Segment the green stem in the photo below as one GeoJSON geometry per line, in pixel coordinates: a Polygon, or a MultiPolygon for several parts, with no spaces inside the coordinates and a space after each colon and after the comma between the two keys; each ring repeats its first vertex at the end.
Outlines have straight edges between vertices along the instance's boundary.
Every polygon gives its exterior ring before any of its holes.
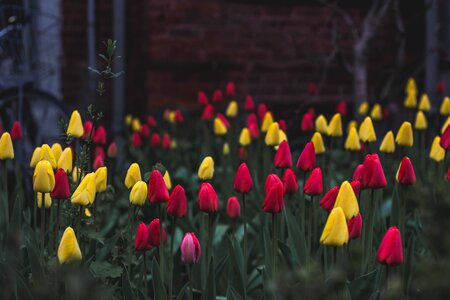
{"type": "Polygon", "coordinates": [[[41,240],[42,254],[44,254],[45,240],[45,193],[41,193],[41,232],[41,240]]]}
{"type": "Polygon", "coordinates": [[[277,238],[276,233],[277,235],[276,228],[276,214],[274,213],[272,213],[272,277],[275,278],[275,276],[277,269],[276,262],[277,264],[277,253],[278,247],[277,242],[277,238]]]}
{"type": "Polygon", "coordinates": [[[368,217],[367,238],[365,250],[366,256],[366,260],[365,266],[370,269],[370,261],[372,258],[372,246],[373,238],[374,216],[375,212],[374,207],[375,209],[374,200],[375,202],[374,195],[374,189],[371,189],[371,195],[369,205],[369,210],[367,211],[368,217]]]}
{"type": "Polygon", "coordinates": [[[210,264],[211,259],[213,255],[212,250],[213,232],[214,214],[212,213],[208,213],[208,235],[207,254],[207,273],[209,272],[210,264]]]}
{"type": "Polygon", "coordinates": [[[312,217],[312,225],[313,227],[311,245],[311,251],[315,250],[316,239],[317,235],[317,224],[316,211],[314,203],[314,198],[311,194],[310,198],[312,207],[311,211],[312,217]]]}
{"type": "Polygon", "coordinates": [[[178,220],[174,217],[172,217],[171,239],[170,251],[169,256],[169,265],[170,269],[169,286],[169,299],[173,298],[172,297],[173,285],[173,253],[174,241],[176,225],[176,220],[178,220]]]}
{"type": "MultiPolygon", "coordinates": [[[[59,239],[60,215],[60,199],[56,199],[57,206],[56,219],[55,235],[54,237],[55,241],[55,245],[59,244],[57,243],[59,239]]],[[[55,250],[56,252],[56,247],[55,250]]]]}
{"type": "Polygon", "coordinates": [[[133,217],[134,213],[133,212],[134,206],[131,205],[129,209],[128,217],[129,221],[128,227],[128,232],[127,259],[128,271],[131,277],[132,260],[132,256],[133,248],[132,250],[133,245],[132,241],[133,237],[133,217]]]}
{"type": "Polygon", "coordinates": [[[6,230],[9,224],[9,205],[8,190],[7,171],[7,164],[6,160],[2,160],[4,161],[1,161],[2,168],[3,186],[4,200],[3,198],[4,204],[4,208],[3,206],[5,218],[4,223],[5,221],[5,228],[6,230]]]}
{"type": "Polygon", "coordinates": [[[189,281],[189,300],[193,300],[193,287],[192,278],[191,269],[189,264],[186,264],[187,270],[189,281]]]}
{"type": "Polygon", "coordinates": [[[244,247],[243,245],[244,257],[243,275],[244,295],[244,299],[246,299],[247,275],[247,227],[246,212],[245,193],[242,194],[243,210],[243,215],[244,235],[244,247]]]}
{"type": "Polygon", "coordinates": [[[147,281],[145,275],[147,271],[146,262],[146,251],[143,251],[143,255],[142,253],[143,259],[143,265],[141,269],[141,283],[143,284],[144,288],[144,296],[146,299],[148,291],[147,290],[147,281]]]}
{"type": "Polygon", "coordinates": [[[163,215],[162,202],[159,206],[158,204],[159,216],[160,224],[159,233],[160,241],[158,249],[159,250],[160,262],[160,269],[161,277],[164,283],[164,261],[163,250],[164,252],[163,237],[163,215]]]}

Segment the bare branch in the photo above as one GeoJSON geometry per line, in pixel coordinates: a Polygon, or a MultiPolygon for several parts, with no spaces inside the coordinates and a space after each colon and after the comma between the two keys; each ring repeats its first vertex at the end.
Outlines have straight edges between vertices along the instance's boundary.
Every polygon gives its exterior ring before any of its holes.
{"type": "Polygon", "coordinates": [[[320,3],[326,6],[332,10],[334,12],[341,16],[344,21],[348,26],[351,32],[353,39],[357,39],[359,34],[358,31],[357,27],[354,22],[353,18],[346,11],[339,7],[336,0],[336,2],[330,2],[326,0],[316,0],[320,3]]]}

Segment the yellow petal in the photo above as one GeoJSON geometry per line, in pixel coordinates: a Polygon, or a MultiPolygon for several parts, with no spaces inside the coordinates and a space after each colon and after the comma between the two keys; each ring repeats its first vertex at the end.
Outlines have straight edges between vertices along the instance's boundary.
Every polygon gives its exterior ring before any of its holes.
{"type": "Polygon", "coordinates": [[[58,169],[61,168],[65,170],[67,172],[71,172],[72,170],[73,165],[72,150],[70,147],[66,147],[62,152],[59,159],[58,158],[57,167],[58,169]]]}
{"type": "Polygon", "coordinates": [[[376,141],[377,137],[376,136],[375,129],[374,129],[372,121],[370,117],[366,117],[362,123],[361,124],[359,130],[359,136],[362,142],[367,143],[376,141]]]}
{"type": "Polygon", "coordinates": [[[141,175],[141,173],[139,165],[136,163],[132,163],[134,164],[131,164],[127,171],[127,172],[124,183],[127,189],[128,189],[132,188],[134,184],[138,181],[142,180],[141,175]]]}
{"type": "Polygon", "coordinates": [[[37,163],[34,171],[33,178],[33,190],[38,193],[48,193],[52,192],[54,187],[55,183],[54,175],[52,167],[47,160],[42,160],[37,163]]]}
{"type": "Polygon", "coordinates": [[[382,109],[380,104],[375,104],[372,108],[370,115],[370,116],[372,119],[377,121],[382,119],[382,109]]]}
{"type": "Polygon", "coordinates": [[[214,161],[212,157],[210,156],[206,156],[208,157],[205,157],[199,167],[198,171],[198,175],[199,179],[204,180],[209,180],[213,177],[214,173],[214,161]]]}
{"type": "Polygon", "coordinates": [[[102,192],[106,191],[107,185],[107,167],[103,166],[105,167],[101,167],[95,171],[95,178],[96,192],[102,192]]]}
{"type": "Polygon", "coordinates": [[[163,179],[165,183],[167,189],[170,190],[172,189],[172,185],[170,175],[168,171],[166,170],[164,174],[163,179]]]}
{"type": "Polygon", "coordinates": [[[315,132],[312,137],[311,140],[312,141],[314,145],[314,149],[316,154],[321,154],[325,152],[326,151],[322,136],[320,133],[321,132],[315,132]]]}
{"type": "Polygon", "coordinates": [[[363,116],[366,115],[369,109],[369,105],[368,102],[363,102],[359,105],[358,110],[358,114],[363,116]]]}
{"type": "Polygon", "coordinates": [[[413,131],[412,126],[410,122],[404,121],[406,122],[403,122],[397,134],[396,139],[397,144],[403,146],[408,147],[412,147],[413,145],[413,131]]]}
{"type": "Polygon", "coordinates": [[[79,138],[83,136],[84,130],[82,122],[81,116],[77,110],[74,110],[70,118],[66,133],[68,137],[75,137],[79,138]]]}
{"type": "Polygon", "coordinates": [[[438,162],[442,161],[445,157],[445,149],[440,146],[440,137],[438,136],[437,135],[434,139],[430,150],[429,157],[435,161],[438,162]]]}
{"type": "Polygon", "coordinates": [[[335,137],[341,137],[343,134],[342,126],[341,115],[338,113],[336,113],[332,118],[328,126],[327,131],[328,136],[335,137]]]}
{"type": "MultiPolygon", "coordinates": [[[[52,199],[50,195],[50,193],[45,193],[44,200],[45,198],[44,202],[45,208],[50,208],[52,204],[52,199]]],[[[37,204],[38,208],[41,208],[42,204],[42,193],[37,193],[37,204]]]]}
{"type": "Polygon", "coordinates": [[[143,181],[137,181],[131,190],[129,199],[131,204],[140,206],[144,205],[147,198],[148,189],[147,184],[143,181]]]}
{"type": "Polygon", "coordinates": [[[33,168],[35,168],[37,164],[42,158],[43,154],[41,150],[41,147],[36,147],[33,152],[30,163],[30,167],[33,168]]]}
{"type": "Polygon", "coordinates": [[[265,144],[268,146],[275,146],[279,145],[280,141],[279,136],[280,138],[279,129],[279,125],[277,122],[273,122],[267,131],[265,138],[265,144]]]}
{"type": "Polygon", "coordinates": [[[224,135],[227,133],[227,129],[225,125],[221,119],[217,117],[214,120],[214,133],[219,136],[224,135]]]}
{"type": "Polygon", "coordinates": [[[392,153],[395,151],[395,147],[394,136],[392,131],[389,131],[385,136],[383,139],[379,149],[381,151],[379,152],[388,153],[392,153]]]}
{"type": "Polygon", "coordinates": [[[58,162],[59,159],[62,153],[62,148],[60,144],[58,143],[54,143],[51,147],[51,149],[52,151],[56,162],[58,162]]]}
{"type": "Polygon", "coordinates": [[[328,127],[326,118],[322,115],[320,115],[316,118],[315,123],[315,127],[316,131],[321,133],[322,134],[327,134],[328,132],[328,127]]]}
{"type": "Polygon", "coordinates": [[[41,146],[42,160],[47,160],[51,165],[54,170],[57,167],[56,160],[55,158],[52,150],[48,144],[44,144],[41,146]]]}
{"type": "Polygon", "coordinates": [[[248,146],[251,142],[251,137],[249,129],[246,127],[244,127],[241,132],[239,138],[239,142],[241,146],[248,146]]]}
{"type": "Polygon", "coordinates": [[[423,111],[419,110],[416,115],[415,121],[414,125],[415,129],[420,130],[426,130],[428,126],[427,120],[425,114],[424,115],[423,111]]]}
{"type": "Polygon", "coordinates": [[[347,181],[345,181],[341,184],[335,203],[334,208],[341,207],[345,215],[345,218],[348,220],[356,216],[359,212],[359,206],[351,184],[347,181]]]}
{"type": "Polygon", "coordinates": [[[450,99],[447,95],[443,100],[441,105],[440,108],[440,114],[444,116],[446,116],[450,115],[450,99]]]}
{"type": "Polygon", "coordinates": [[[225,116],[232,118],[237,116],[238,112],[238,105],[236,101],[231,101],[228,106],[225,114],[227,115],[225,116]]]}
{"type": "Polygon", "coordinates": [[[58,249],[58,259],[60,264],[63,264],[81,260],[82,256],[80,248],[76,237],[74,231],[71,227],[67,227],[62,236],[58,249]]]}
{"type": "Polygon", "coordinates": [[[360,141],[356,127],[352,127],[349,132],[347,138],[345,142],[345,149],[352,151],[359,151],[361,150],[361,146],[360,141]]]}
{"type": "Polygon", "coordinates": [[[71,203],[75,205],[79,205],[86,206],[90,205],[94,202],[95,198],[96,191],[95,178],[95,174],[93,173],[89,173],[83,178],[81,182],[77,188],[74,192],[71,198],[71,203]]]}
{"type": "Polygon", "coordinates": [[[263,121],[261,127],[261,131],[263,132],[267,132],[271,124],[274,122],[273,117],[271,112],[266,112],[265,117],[264,115],[263,121]]]}
{"type": "Polygon", "coordinates": [[[429,99],[428,95],[424,93],[425,94],[422,94],[419,104],[418,109],[422,111],[428,112],[431,108],[430,100],[429,99]]]}
{"type": "Polygon", "coordinates": [[[339,206],[334,208],[329,215],[327,220],[322,234],[320,239],[320,243],[324,245],[333,246],[342,246],[348,242],[349,237],[347,223],[343,209],[339,206]]]}
{"type": "Polygon", "coordinates": [[[14,159],[14,150],[12,140],[10,134],[7,132],[5,132],[1,135],[0,140],[0,160],[14,159]]]}

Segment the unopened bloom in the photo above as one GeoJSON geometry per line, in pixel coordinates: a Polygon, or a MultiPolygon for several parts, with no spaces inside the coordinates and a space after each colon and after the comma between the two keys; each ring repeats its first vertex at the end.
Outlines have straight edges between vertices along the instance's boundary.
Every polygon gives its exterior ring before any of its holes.
{"type": "Polygon", "coordinates": [[[201,117],[201,119],[205,121],[209,121],[213,119],[214,115],[214,107],[212,105],[208,104],[204,107],[201,117]]]}
{"type": "Polygon", "coordinates": [[[304,186],[304,193],[311,196],[318,195],[322,194],[323,190],[323,186],[322,175],[321,169],[318,167],[314,169],[306,182],[304,186]]]}
{"type": "Polygon", "coordinates": [[[82,139],[84,140],[88,138],[90,138],[91,133],[92,135],[93,123],[90,121],[85,121],[83,125],[83,134],[82,139]]]}
{"type": "Polygon", "coordinates": [[[339,188],[340,187],[336,186],[332,188],[331,188],[323,197],[320,202],[320,206],[326,211],[329,213],[333,208],[335,204],[336,198],[338,194],[339,190],[339,188]]]}
{"type": "Polygon", "coordinates": [[[413,145],[413,133],[412,126],[410,122],[404,121],[406,122],[403,122],[397,134],[396,139],[396,143],[399,145],[407,147],[412,147],[413,145]]]}
{"type": "Polygon", "coordinates": [[[82,259],[82,254],[74,231],[70,226],[65,229],[59,245],[57,254],[59,263],[62,264],[69,263],[74,261],[78,261],[82,259]]]}
{"type": "Polygon", "coordinates": [[[233,118],[237,116],[238,112],[238,105],[236,101],[231,101],[228,106],[225,115],[228,117],[233,118]]]}
{"type": "Polygon", "coordinates": [[[283,210],[284,206],[284,189],[283,184],[276,174],[271,174],[268,176],[268,180],[266,180],[265,191],[266,195],[263,203],[262,208],[265,212],[270,213],[279,213],[283,210]],[[269,180],[270,177],[273,180],[269,180]]]}
{"type": "Polygon", "coordinates": [[[70,147],[66,147],[62,152],[60,157],[57,163],[57,168],[61,168],[65,170],[67,172],[71,172],[73,167],[73,163],[72,150],[70,147]]]}
{"type": "Polygon", "coordinates": [[[106,145],[106,141],[107,139],[106,135],[106,131],[104,127],[103,126],[99,126],[95,131],[95,132],[93,135],[93,142],[100,145],[106,145]]]}
{"type": "Polygon", "coordinates": [[[297,169],[301,170],[305,172],[307,171],[311,171],[316,165],[316,154],[314,144],[313,142],[308,142],[305,146],[298,159],[296,165],[297,169]]]}
{"type": "Polygon", "coordinates": [[[421,111],[419,110],[416,115],[414,124],[414,128],[418,130],[425,130],[429,127],[428,126],[427,120],[425,114],[421,111]]]}
{"type": "Polygon", "coordinates": [[[155,148],[160,146],[161,142],[161,139],[159,135],[157,134],[159,133],[154,132],[151,137],[151,146],[155,148]]]}
{"type": "Polygon", "coordinates": [[[93,170],[95,171],[100,168],[105,166],[104,162],[103,157],[101,155],[97,155],[95,159],[93,165],[93,170]]]}
{"type": "Polygon", "coordinates": [[[241,132],[239,138],[239,144],[242,146],[248,146],[251,142],[251,138],[249,129],[246,127],[244,127],[241,132]]]}
{"type": "Polygon", "coordinates": [[[401,236],[400,231],[395,226],[391,226],[387,231],[382,240],[377,252],[376,256],[379,263],[386,264],[392,266],[399,265],[403,263],[403,250],[401,236]]]}
{"type": "Polygon", "coordinates": [[[378,121],[382,119],[382,110],[381,105],[377,103],[373,106],[371,111],[370,116],[373,120],[378,121]]]}
{"type": "Polygon", "coordinates": [[[227,216],[231,219],[236,219],[240,217],[240,205],[238,200],[237,197],[233,196],[229,198],[227,203],[226,210],[227,216]]]}
{"type": "Polygon", "coordinates": [[[260,132],[256,121],[248,124],[248,128],[250,133],[250,137],[253,139],[255,139],[259,138],[260,132]]]}
{"type": "Polygon", "coordinates": [[[448,151],[449,149],[450,151],[450,125],[448,125],[442,134],[441,138],[439,143],[441,147],[448,151]]]}
{"type": "Polygon", "coordinates": [[[342,208],[344,213],[347,220],[349,220],[354,217],[359,213],[359,207],[356,196],[352,187],[348,181],[344,181],[341,185],[335,201],[334,208],[338,207],[342,208]]]}
{"type": "Polygon", "coordinates": [[[11,131],[11,138],[14,140],[18,140],[22,139],[23,135],[22,131],[22,127],[19,121],[15,121],[12,126],[11,131]]]}
{"type": "Polygon", "coordinates": [[[168,214],[178,218],[181,218],[185,216],[187,212],[187,203],[186,196],[184,188],[180,185],[176,185],[170,195],[167,205],[166,209],[168,214]]]}
{"type": "Polygon", "coordinates": [[[132,188],[135,183],[142,180],[141,176],[141,172],[138,164],[136,163],[132,163],[134,164],[131,164],[127,171],[127,172],[124,183],[127,189],[128,189],[132,188]]]}
{"type": "Polygon", "coordinates": [[[289,144],[287,141],[282,141],[284,142],[281,142],[277,151],[275,155],[274,162],[275,167],[280,168],[291,168],[292,166],[292,159],[289,144]]]}
{"type": "Polygon", "coordinates": [[[333,246],[342,246],[348,243],[349,235],[346,218],[343,210],[340,206],[334,208],[329,215],[326,222],[324,229],[320,238],[320,243],[324,245],[333,246]]]}
{"type": "Polygon", "coordinates": [[[250,111],[254,110],[255,107],[254,104],[252,97],[249,95],[247,95],[245,99],[244,107],[245,111],[249,112],[250,111]]]}
{"type": "Polygon", "coordinates": [[[361,124],[359,130],[359,136],[362,142],[367,143],[376,141],[377,137],[373,126],[372,120],[370,117],[366,117],[361,124]]]}
{"type": "MultiPolygon", "coordinates": [[[[49,193],[45,193],[44,196],[44,206],[46,209],[51,207],[52,203],[52,199],[49,193]]],[[[40,208],[42,207],[42,193],[37,193],[37,207],[40,208]]]]}
{"type": "Polygon", "coordinates": [[[261,127],[261,131],[263,132],[267,132],[272,123],[274,122],[273,117],[271,112],[269,111],[270,112],[265,112],[265,114],[263,118],[263,121],[261,127]]]}
{"type": "Polygon", "coordinates": [[[253,182],[250,173],[246,164],[247,163],[241,163],[236,173],[234,181],[234,187],[235,191],[242,194],[250,192],[252,188],[253,184],[253,182]]]}
{"type": "Polygon", "coordinates": [[[141,123],[139,119],[137,118],[133,118],[131,125],[131,127],[133,131],[133,132],[138,133],[140,131],[141,127],[141,123]]]}
{"type": "Polygon", "coordinates": [[[181,259],[183,263],[188,264],[197,263],[200,261],[201,253],[201,249],[200,244],[197,238],[194,233],[186,233],[182,240],[182,241],[180,245],[181,255],[181,259]]]}
{"type": "Polygon", "coordinates": [[[216,117],[214,120],[214,133],[219,136],[224,135],[227,133],[227,128],[223,122],[220,118],[216,117]]]}
{"type": "Polygon", "coordinates": [[[358,110],[358,114],[363,116],[366,115],[369,109],[369,105],[368,102],[363,102],[359,105],[358,110]]]}
{"type": "Polygon", "coordinates": [[[41,147],[36,147],[33,152],[32,155],[29,166],[32,168],[36,168],[35,167],[40,160],[42,160],[42,156],[41,147]]]}
{"type": "Polygon", "coordinates": [[[302,116],[301,125],[301,130],[305,132],[310,132],[314,131],[314,127],[313,118],[310,113],[306,113],[302,116]]]}
{"type": "Polygon", "coordinates": [[[325,152],[326,150],[322,137],[321,133],[319,132],[315,132],[312,137],[311,140],[311,141],[314,145],[314,149],[316,154],[321,154],[325,152]]]}
{"type": "Polygon", "coordinates": [[[142,145],[142,140],[138,132],[134,132],[132,136],[132,146],[135,148],[140,148],[142,145]]]}
{"type": "Polygon", "coordinates": [[[198,201],[199,209],[207,213],[213,213],[217,212],[219,208],[219,204],[217,195],[213,187],[210,183],[205,182],[201,184],[200,189],[198,195],[198,201]]]}
{"type": "Polygon", "coordinates": [[[91,205],[94,202],[96,193],[95,174],[93,173],[89,173],[82,179],[79,185],[72,195],[71,198],[71,203],[73,204],[85,206],[91,205]]]}
{"type": "Polygon", "coordinates": [[[148,226],[147,233],[147,239],[150,245],[156,247],[160,246],[161,242],[161,227],[162,229],[162,239],[163,245],[165,245],[167,240],[166,231],[165,233],[164,227],[161,226],[160,220],[161,219],[157,218],[153,220],[152,220],[148,226]]]}
{"type": "Polygon", "coordinates": [[[428,112],[431,108],[430,101],[428,96],[425,92],[421,97],[418,108],[421,111],[428,112]]]}
{"type": "Polygon", "coordinates": [[[396,176],[396,181],[401,184],[404,185],[411,185],[415,183],[416,181],[416,177],[414,169],[410,159],[408,157],[404,157],[401,162],[397,171],[396,176]]]}
{"type": "Polygon", "coordinates": [[[153,170],[150,175],[150,177],[148,187],[148,198],[150,202],[150,203],[154,204],[155,203],[167,202],[169,199],[169,194],[161,172],[157,170],[153,170]]]}
{"type": "Polygon", "coordinates": [[[403,104],[405,108],[415,108],[417,105],[417,95],[414,93],[409,93],[406,97],[403,104]]]}
{"type": "Polygon", "coordinates": [[[358,213],[356,217],[354,217],[347,221],[348,230],[349,234],[349,239],[354,239],[358,238],[361,234],[362,230],[362,217],[360,213],[358,213]]]}
{"type": "Polygon", "coordinates": [[[380,152],[387,153],[392,153],[395,151],[395,147],[394,136],[392,131],[388,131],[384,137],[380,145],[380,149],[379,147],[380,152]]]}
{"type": "Polygon", "coordinates": [[[355,127],[350,128],[350,129],[346,139],[344,147],[348,150],[351,151],[360,151],[361,149],[361,145],[358,133],[355,127]]]}
{"type": "Polygon", "coordinates": [[[204,106],[207,105],[208,105],[209,101],[207,96],[204,91],[199,91],[198,94],[198,103],[199,103],[204,106]]]}
{"type": "Polygon", "coordinates": [[[169,135],[166,132],[163,136],[162,141],[162,148],[165,149],[169,149],[171,147],[171,143],[169,135]]]}
{"type": "Polygon", "coordinates": [[[107,185],[107,167],[104,166],[97,169],[94,174],[95,176],[96,192],[102,192],[106,191],[107,185]]]}
{"type": "Polygon", "coordinates": [[[172,188],[172,184],[169,172],[166,170],[163,177],[164,181],[165,184],[168,190],[171,190],[172,188]]]}
{"type": "Polygon", "coordinates": [[[210,156],[206,156],[208,157],[205,157],[199,167],[198,172],[198,176],[200,180],[211,180],[214,174],[214,161],[212,157],[210,156]]]}
{"type": "Polygon", "coordinates": [[[51,193],[51,198],[56,199],[68,199],[70,196],[70,192],[68,180],[66,172],[64,169],[58,169],[55,175],[55,183],[53,191],[51,193]]]}
{"type": "Polygon", "coordinates": [[[57,166],[56,160],[55,158],[52,150],[48,144],[43,144],[41,147],[41,159],[43,160],[47,160],[51,165],[54,170],[57,166]]]}
{"type": "Polygon", "coordinates": [[[60,157],[62,153],[62,148],[60,144],[58,143],[54,143],[53,145],[52,143],[51,149],[53,153],[56,163],[58,162],[60,157]]]}
{"type": "Polygon", "coordinates": [[[440,107],[440,114],[444,116],[446,116],[450,115],[450,99],[448,96],[444,98],[440,107]]]}
{"type": "Polygon", "coordinates": [[[112,142],[108,147],[107,152],[107,156],[110,158],[115,158],[117,155],[117,146],[115,142],[112,142]]]}
{"type": "Polygon", "coordinates": [[[222,151],[223,155],[229,155],[230,151],[230,147],[228,143],[226,141],[223,145],[222,151]]]}
{"type": "Polygon", "coordinates": [[[132,205],[134,205],[141,206],[145,204],[145,200],[147,199],[148,192],[148,188],[146,183],[145,182],[140,180],[135,183],[132,188],[129,196],[129,200],[132,205]]]}
{"type": "Polygon", "coordinates": [[[38,162],[35,168],[33,178],[33,190],[38,193],[48,193],[52,192],[55,184],[55,180],[53,170],[51,165],[47,160],[43,160],[38,162]]]}
{"type": "Polygon", "coordinates": [[[377,154],[367,154],[364,161],[364,165],[362,171],[362,186],[365,188],[376,189],[381,188],[385,188],[387,184],[384,172],[381,163],[377,154]]]}
{"type": "Polygon", "coordinates": [[[67,129],[66,134],[70,137],[74,137],[79,138],[83,136],[84,130],[82,121],[81,116],[77,110],[74,110],[71,115],[67,129]]]}
{"type": "Polygon", "coordinates": [[[327,128],[327,135],[333,137],[341,137],[343,134],[342,125],[341,114],[337,113],[332,117],[332,118],[327,128]]]}
{"type": "Polygon", "coordinates": [[[280,141],[279,128],[279,126],[277,122],[273,122],[269,127],[266,134],[265,139],[265,144],[268,146],[278,146],[280,141]]]}
{"type": "Polygon", "coordinates": [[[347,103],[344,101],[339,101],[337,105],[336,106],[336,112],[344,116],[346,116],[348,114],[347,103]]]}
{"type": "Polygon", "coordinates": [[[297,193],[298,189],[298,181],[296,176],[292,169],[289,168],[285,170],[283,177],[283,181],[284,193],[285,195],[289,195],[297,193]]]}
{"type": "Polygon", "coordinates": [[[151,249],[152,247],[149,242],[148,237],[148,229],[147,225],[143,222],[141,222],[138,227],[136,234],[135,241],[135,250],[138,251],[146,251],[151,249]]]}
{"type": "Polygon", "coordinates": [[[323,115],[320,115],[316,118],[315,123],[315,129],[316,131],[321,133],[322,134],[327,134],[328,130],[327,120],[326,119],[323,115]]]}
{"type": "Polygon", "coordinates": [[[212,98],[212,102],[217,103],[218,103],[222,102],[223,98],[222,90],[218,89],[214,91],[212,98]]]}
{"type": "Polygon", "coordinates": [[[438,162],[442,161],[445,157],[445,149],[441,147],[440,142],[441,138],[438,136],[436,136],[433,141],[429,154],[429,157],[435,161],[438,162]]]}

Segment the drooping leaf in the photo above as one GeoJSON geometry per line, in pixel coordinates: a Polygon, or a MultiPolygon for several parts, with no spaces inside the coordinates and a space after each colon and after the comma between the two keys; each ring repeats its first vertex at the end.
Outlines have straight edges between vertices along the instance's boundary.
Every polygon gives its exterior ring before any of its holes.
{"type": "Polygon", "coordinates": [[[376,291],[376,286],[378,269],[377,271],[376,269],[355,279],[348,284],[348,288],[352,299],[369,299],[376,291]]]}
{"type": "Polygon", "coordinates": [[[165,300],[167,299],[167,296],[165,288],[162,281],[161,276],[159,265],[155,257],[154,256],[152,263],[152,276],[153,280],[152,280],[154,292],[154,299],[158,299],[165,300]]]}

